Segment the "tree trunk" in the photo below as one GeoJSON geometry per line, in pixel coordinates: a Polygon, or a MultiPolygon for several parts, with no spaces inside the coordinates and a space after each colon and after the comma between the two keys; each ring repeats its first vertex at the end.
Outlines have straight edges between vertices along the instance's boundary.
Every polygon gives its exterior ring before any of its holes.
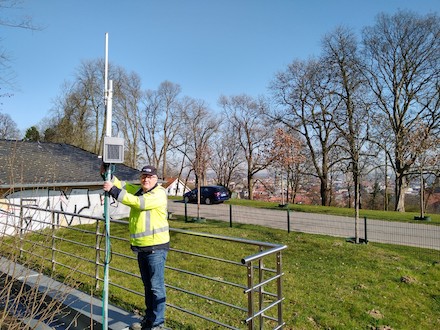
{"type": "Polygon", "coordinates": [[[424,188],[424,184],[423,171],[421,167],[420,174],[420,218],[423,219],[424,219],[425,215],[425,203],[424,198],[425,200],[424,188]]]}
{"type": "Polygon", "coordinates": [[[253,191],[252,178],[252,174],[248,172],[247,178],[248,188],[248,198],[249,200],[253,200],[253,191]]]}
{"type": "Polygon", "coordinates": [[[385,183],[384,200],[384,210],[387,211],[388,211],[389,207],[389,203],[388,188],[388,173],[387,156],[385,152],[385,174],[384,172],[385,179],[385,183]]]}
{"type": "Polygon", "coordinates": [[[357,244],[358,244],[360,240],[359,235],[359,219],[360,199],[360,182],[359,184],[360,179],[359,174],[359,170],[356,162],[354,165],[353,163],[353,178],[354,186],[355,214],[355,240],[357,244]]]}
{"type": "Polygon", "coordinates": [[[395,211],[401,212],[405,212],[405,201],[406,181],[406,177],[405,177],[400,174],[398,174],[396,178],[395,190],[396,202],[395,207],[395,211]]]}
{"type": "Polygon", "coordinates": [[[323,206],[327,206],[328,200],[328,195],[327,178],[323,176],[321,177],[320,178],[320,186],[321,204],[323,206]]]}
{"type": "Polygon", "coordinates": [[[168,144],[168,140],[166,134],[164,134],[164,139],[163,143],[164,145],[163,150],[164,150],[163,154],[162,163],[162,179],[164,179],[165,180],[167,176],[167,156],[168,144]]]}

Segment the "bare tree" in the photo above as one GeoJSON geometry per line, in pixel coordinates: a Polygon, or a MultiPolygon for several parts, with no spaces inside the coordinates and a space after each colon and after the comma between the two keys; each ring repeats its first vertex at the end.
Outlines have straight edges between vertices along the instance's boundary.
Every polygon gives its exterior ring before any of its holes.
{"type": "Polygon", "coordinates": [[[303,152],[303,142],[297,137],[297,133],[291,130],[290,132],[277,127],[272,143],[272,147],[269,152],[273,161],[273,166],[280,174],[281,179],[282,201],[284,205],[284,188],[283,184],[284,180],[284,174],[286,177],[286,185],[287,191],[286,200],[289,201],[289,190],[292,191],[291,201],[295,202],[296,193],[299,186],[300,180],[299,172],[301,165],[305,163],[305,158],[303,152]]]}
{"type": "MultiPolygon", "coordinates": [[[[99,154],[102,149],[103,139],[105,134],[106,116],[104,102],[104,66],[103,60],[97,60],[83,61],[77,71],[73,82],[65,82],[52,110],[53,114],[50,125],[45,130],[45,139],[54,142],[68,143],[99,154]]],[[[115,136],[115,130],[123,134],[127,147],[127,153],[126,162],[129,166],[136,167],[139,154],[138,139],[140,119],[139,108],[142,96],[139,76],[135,73],[128,73],[122,67],[109,64],[109,79],[113,81],[113,102],[112,135],[115,136]]]]}
{"type": "Polygon", "coordinates": [[[280,107],[266,114],[274,121],[283,124],[288,128],[300,134],[304,139],[309,152],[312,168],[305,174],[317,177],[320,182],[321,205],[329,205],[331,194],[330,173],[332,168],[338,163],[339,159],[336,150],[338,137],[333,118],[334,112],[339,105],[339,100],[334,98],[333,92],[330,88],[330,82],[331,78],[324,64],[314,60],[305,61],[293,61],[284,72],[279,72],[270,86],[275,101],[280,107]]]}
{"type": "MultiPolygon", "coordinates": [[[[22,0],[0,0],[0,26],[10,28],[14,28],[30,30],[41,30],[42,28],[35,24],[30,16],[24,15],[21,14],[21,9],[22,0]],[[17,15],[14,13],[20,13],[17,15]]],[[[10,55],[4,47],[0,43],[0,85],[6,86],[10,88],[13,84],[14,75],[11,66],[10,55]]],[[[0,94],[0,97],[4,96],[6,94],[0,94]]],[[[0,42],[2,41],[0,37],[0,42]]]]}
{"type": "Polygon", "coordinates": [[[0,138],[3,139],[18,139],[19,137],[19,131],[17,127],[17,125],[12,119],[9,114],[5,114],[0,112],[0,138]]]}
{"type": "Polygon", "coordinates": [[[264,170],[270,165],[272,160],[269,156],[268,151],[274,133],[268,128],[266,123],[262,114],[266,111],[267,106],[263,100],[257,100],[247,95],[242,95],[227,97],[221,95],[219,103],[223,108],[228,119],[232,126],[240,147],[244,154],[246,165],[247,186],[249,199],[253,200],[253,195],[254,175],[264,170]]]}
{"type": "Polygon", "coordinates": [[[83,61],[77,69],[74,80],[71,82],[66,81],[62,84],[60,95],[55,99],[52,111],[52,117],[45,130],[50,133],[46,139],[52,142],[61,142],[75,145],[98,154],[101,150],[104,133],[105,118],[103,98],[103,60],[92,60],[90,61],[83,61]]]}
{"type": "MultiPolygon", "coordinates": [[[[14,15],[14,12],[18,12],[21,8],[20,6],[23,1],[17,0],[0,0],[0,26],[11,28],[15,28],[31,30],[40,30],[41,28],[34,24],[31,17],[23,15],[14,15]]],[[[2,39],[0,37],[0,91],[1,89],[0,97],[9,97],[13,94],[7,91],[14,88],[14,73],[12,69],[10,55],[6,49],[1,43],[2,39]]],[[[9,115],[0,113],[0,134],[1,138],[19,138],[19,131],[16,124],[9,115]]]]}
{"type": "Polygon", "coordinates": [[[6,11],[10,14],[6,15],[0,15],[0,25],[8,27],[27,29],[34,30],[41,29],[34,24],[30,16],[24,16],[20,15],[18,16],[11,14],[13,10],[21,9],[21,4],[25,1],[21,0],[0,0],[0,12],[4,13],[6,11]]]}
{"type": "Polygon", "coordinates": [[[333,122],[341,138],[338,147],[342,152],[341,161],[347,162],[349,171],[352,177],[354,196],[355,220],[355,237],[356,243],[359,243],[359,224],[360,194],[360,185],[364,161],[362,161],[362,155],[366,156],[364,147],[366,143],[369,130],[369,110],[371,110],[371,106],[367,99],[368,95],[366,82],[362,74],[362,63],[357,47],[357,42],[353,32],[347,28],[339,27],[333,32],[327,35],[323,39],[323,55],[322,59],[329,71],[329,76],[333,78],[328,82],[332,89],[332,93],[334,97],[339,103],[333,114],[333,122]]]}
{"type": "Polygon", "coordinates": [[[413,148],[412,153],[416,155],[416,159],[413,167],[413,171],[408,175],[409,179],[414,177],[418,177],[420,181],[420,219],[424,219],[426,206],[425,191],[425,176],[428,177],[433,175],[437,175],[440,171],[440,166],[439,162],[440,158],[439,151],[440,138],[438,135],[434,136],[429,134],[430,129],[420,122],[416,130],[407,133],[408,142],[406,143],[413,148]]]}
{"type": "Polygon", "coordinates": [[[140,119],[141,118],[140,109],[142,99],[141,84],[141,78],[135,73],[127,74],[124,69],[120,68],[119,67],[117,76],[115,80],[114,89],[114,111],[113,113],[118,132],[122,132],[125,142],[126,149],[125,156],[125,164],[134,168],[138,167],[139,145],[139,136],[141,124],[140,119]]]}
{"type": "Polygon", "coordinates": [[[144,108],[141,114],[140,137],[146,152],[147,161],[152,164],[158,167],[162,166],[162,176],[164,179],[167,175],[167,154],[170,150],[179,128],[182,124],[179,124],[179,112],[180,106],[178,97],[181,91],[181,87],[177,84],[167,81],[163,81],[160,85],[157,91],[150,90],[146,92],[144,108]]]}
{"type": "MultiPolygon", "coordinates": [[[[93,142],[91,141],[92,144],[91,151],[97,154],[99,154],[102,149],[103,139],[105,132],[105,117],[104,94],[104,61],[101,59],[96,60],[82,61],[75,75],[75,85],[84,100],[86,105],[91,126],[93,142]]],[[[113,66],[109,66],[111,70],[113,66]]]]}
{"type": "Polygon", "coordinates": [[[87,150],[91,150],[92,146],[90,113],[87,104],[87,100],[84,96],[81,89],[79,89],[74,85],[67,85],[66,83],[64,91],[65,94],[57,100],[55,111],[54,130],[55,134],[52,138],[52,142],[58,142],[71,144],[87,150]]]}
{"type": "Polygon", "coordinates": [[[206,178],[209,161],[211,157],[211,138],[218,129],[220,120],[214,116],[204,101],[185,97],[181,103],[181,122],[185,130],[180,129],[176,148],[182,153],[184,160],[188,161],[191,168],[189,173],[194,172],[196,180],[196,185],[199,193],[197,195],[198,200],[197,207],[197,217],[200,218],[200,189],[201,185],[206,184],[206,178]]]}
{"type": "Polygon", "coordinates": [[[181,104],[186,105],[181,108],[182,112],[182,124],[186,129],[180,131],[179,137],[180,141],[178,149],[182,152],[183,156],[189,161],[196,177],[196,183],[201,184],[206,184],[206,176],[212,153],[211,144],[213,135],[217,132],[220,122],[219,118],[214,115],[203,100],[197,100],[186,97],[181,104]]]}
{"type": "Polygon", "coordinates": [[[233,125],[229,121],[224,121],[222,126],[219,129],[214,138],[215,142],[212,147],[212,157],[210,163],[211,169],[215,172],[217,179],[217,183],[230,189],[231,182],[239,178],[240,165],[244,162],[243,152],[239,145],[239,141],[236,137],[237,133],[234,129],[233,125]]]}
{"type": "Polygon", "coordinates": [[[428,135],[434,134],[440,125],[440,114],[438,101],[440,96],[439,84],[440,74],[440,22],[438,16],[434,14],[422,16],[410,12],[400,11],[394,15],[380,14],[377,18],[375,25],[364,29],[363,34],[363,40],[366,60],[365,73],[371,89],[377,101],[377,105],[387,121],[386,137],[394,143],[388,154],[395,175],[395,192],[396,198],[395,211],[405,212],[405,192],[407,185],[407,177],[418,156],[411,151],[415,149],[408,145],[407,133],[416,130],[421,120],[429,129],[428,135]]]}

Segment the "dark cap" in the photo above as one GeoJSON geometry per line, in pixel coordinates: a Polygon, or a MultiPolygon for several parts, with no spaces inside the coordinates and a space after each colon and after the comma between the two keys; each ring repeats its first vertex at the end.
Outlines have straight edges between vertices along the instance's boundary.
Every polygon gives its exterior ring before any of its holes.
{"type": "Polygon", "coordinates": [[[154,166],[146,165],[148,166],[144,166],[141,170],[141,175],[149,175],[154,176],[152,175],[157,175],[157,170],[154,166]]]}

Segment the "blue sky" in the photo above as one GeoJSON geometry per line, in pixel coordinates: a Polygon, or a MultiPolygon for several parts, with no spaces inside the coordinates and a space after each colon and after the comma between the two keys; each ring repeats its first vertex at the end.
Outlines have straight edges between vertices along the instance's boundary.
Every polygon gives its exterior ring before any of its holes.
{"type": "Polygon", "coordinates": [[[109,61],[139,74],[142,80],[143,89],[156,89],[161,82],[167,80],[181,85],[183,95],[205,100],[214,111],[218,111],[217,100],[220,95],[235,95],[244,93],[253,96],[267,94],[268,85],[278,71],[282,70],[295,59],[304,59],[319,55],[321,38],[339,25],[347,26],[359,33],[363,27],[373,25],[376,15],[381,12],[393,14],[399,9],[408,9],[420,14],[440,13],[440,0],[432,0],[125,0],[23,0],[22,9],[9,12],[4,11],[1,15],[27,15],[33,17],[34,22],[44,27],[42,32],[0,27],[1,44],[11,56],[16,88],[12,97],[0,99],[0,111],[9,114],[21,130],[40,124],[49,114],[54,99],[60,95],[63,82],[72,80],[82,61],[103,58],[105,49],[105,33],[109,33],[109,61]]]}

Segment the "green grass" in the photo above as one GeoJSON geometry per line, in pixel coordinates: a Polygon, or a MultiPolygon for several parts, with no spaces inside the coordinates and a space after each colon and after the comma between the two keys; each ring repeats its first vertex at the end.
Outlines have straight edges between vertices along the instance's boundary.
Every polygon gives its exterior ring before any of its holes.
{"type": "MultiPolygon", "coordinates": [[[[260,208],[284,210],[288,208],[293,211],[299,212],[327,214],[353,217],[355,210],[352,208],[347,208],[328,206],[297,204],[287,204],[287,206],[280,207],[278,203],[243,199],[230,199],[224,203],[227,204],[245,206],[260,208]]],[[[369,219],[377,219],[389,221],[397,221],[429,224],[438,225],[440,224],[440,214],[425,214],[432,219],[429,221],[414,220],[414,217],[420,216],[420,212],[402,212],[360,209],[360,215],[361,218],[367,217],[369,219]]],[[[181,197],[168,197],[172,200],[181,200],[181,197]]]]}
{"type": "MultiPolygon", "coordinates": [[[[283,269],[285,273],[283,281],[285,299],[284,308],[284,318],[287,324],[286,329],[371,329],[383,325],[388,325],[393,329],[431,329],[440,327],[440,255],[438,251],[382,244],[359,245],[348,243],[341,239],[323,236],[293,233],[289,234],[282,231],[247,225],[240,225],[230,229],[223,223],[210,221],[208,226],[194,224],[194,230],[218,234],[272,242],[287,245],[288,249],[283,254],[283,269]],[[375,318],[378,313],[382,318],[375,318]]],[[[186,227],[187,223],[178,225],[186,227]]]]}
{"type": "MultiPolygon", "coordinates": [[[[283,313],[286,324],[285,329],[381,329],[387,325],[392,329],[440,329],[440,252],[432,250],[374,243],[356,245],[339,238],[298,233],[288,233],[284,231],[256,226],[235,224],[231,229],[228,223],[209,220],[205,223],[184,223],[183,217],[177,216],[177,220],[170,221],[170,227],[288,245],[282,257],[284,275],[283,280],[284,296],[283,313]]],[[[206,254],[231,257],[237,260],[252,253],[241,246],[212,239],[199,239],[180,234],[172,233],[172,247],[206,254]]],[[[200,272],[233,281],[246,282],[245,272],[235,272],[232,268],[221,266],[210,260],[196,260],[171,251],[166,265],[200,272]]],[[[220,307],[204,299],[190,298],[173,290],[168,290],[168,301],[174,304],[193,308],[197,311],[234,324],[239,324],[240,316],[225,307],[220,307]]],[[[185,286],[188,290],[205,292],[209,295],[227,300],[237,299],[235,295],[220,286],[166,269],[166,283],[178,286],[185,286]]],[[[167,324],[174,329],[214,329],[218,328],[169,307],[167,311],[167,324]]],[[[111,286],[109,300],[129,310],[143,309],[143,298],[111,286]]],[[[120,268],[137,274],[137,262],[117,257],[116,252],[130,254],[127,242],[112,239],[113,256],[111,267],[120,268]]],[[[66,242],[58,242],[56,248],[94,260],[94,251],[66,242]]],[[[142,291],[141,281],[111,271],[111,282],[117,281],[134,290],[142,291]]],[[[93,246],[94,237],[62,229],[58,234],[93,246]]],[[[82,284],[83,291],[101,294],[93,291],[93,281],[88,277],[76,273],[75,281],[82,284]]],[[[125,226],[112,224],[111,235],[127,238],[127,230],[125,226]]],[[[79,270],[93,274],[93,264],[73,262],[79,270]]],[[[72,263],[72,258],[59,253],[56,259],[63,263],[72,263]]],[[[233,303],[246,302],[244,294],[239,292],[241,298],[233,303]]],[[[33,246],[34,253],[41,254],[46,253],[33,246]]],[[[63,273],[63,268],[58,266],[57,271],[63,273]]],[[[84,226],[92,231],[94,226],[84,226]]],[[[36,241],[42,239],[34,236],[36,241]]],[[[67,271],[63,276],[69,276],[67,271]]]]}

